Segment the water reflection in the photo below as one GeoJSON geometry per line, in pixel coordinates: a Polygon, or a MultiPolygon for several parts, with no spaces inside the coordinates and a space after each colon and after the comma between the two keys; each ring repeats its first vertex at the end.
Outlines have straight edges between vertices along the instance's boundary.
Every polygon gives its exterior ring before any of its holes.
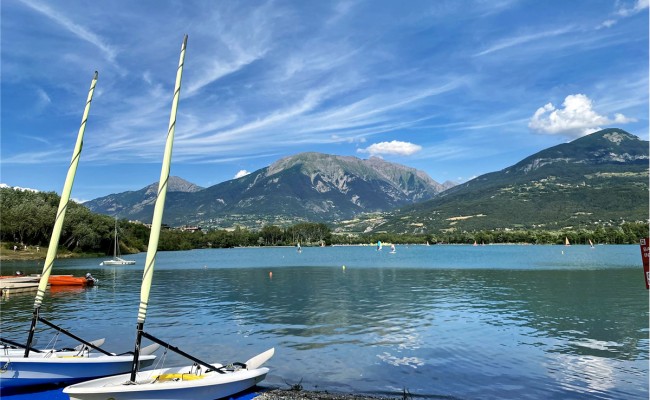
{"type": "MultiPolygon", "coordinates": [[[[539,270],[539,257],[524,253],[519,248],[502,246],[481,257],[473,248],[442,249],[427,253],[431,249],[398,249],[401,261],[362,249],[329,249],[318,256],[309,255],[317,249],[306,249],[298,257],[292,249],[209,251],[160,254],[146,324],[150,332],[208,360],[230,361],[245,359],[271,346],[278,348],[267,383],[282,387],[302,380],[306,389],[398,394],[405,388],[415,395],[467,398],[647,398],[648,361],[647,295],[638,269],[621,266],[620,247],[612,255],[612,268],[593,268],[592,253],[580,254],[563,269],[556,267],[562,257],[555,249],[530,248],[533,255],[544,250],[551,266],[539,270]],[[500,262],[511,267],[486,268],[500,262]],[[463,264],[457,269],[448,264],[463,264]]],[[[53,293],[44,304],[44,314],[88,338],[108,336],[106,346],[126,352],[132,347],[141,271],[138,267],[92,271],[101,281],[97,288],[77,293],[53,293]]],[[[31,314],[32,298],[3,300],[2,330],[23,337],[31,314]]],[[[169,364],[186,363],[170,354],[169,364]]],[[[604,253],[600,255],[599,265],[606,264],[604,253]]],[[[74,263],[71,270],[84,268],[74,263]]]]}

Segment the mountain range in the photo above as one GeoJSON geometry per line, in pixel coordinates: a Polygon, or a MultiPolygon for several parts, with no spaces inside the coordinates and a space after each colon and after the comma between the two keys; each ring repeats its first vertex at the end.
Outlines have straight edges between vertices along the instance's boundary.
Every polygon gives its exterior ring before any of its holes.
{"type": "MultiPolygon", "coordinates": [[[[648,142],[620,129],[605,129],[566,143],[540,151],[503,170],[485,174],[460,185],[449,183],[439,184],[422,171],[376,158],[364,159],[315,153],[303,153],[284,158],[251,174],[206,188],[202,188],[176,177],[171,178],[163,222],[173,226],[190,225],[219,228],[241,226],[258,229],[265,224],[284,226],[303,221],[324,222],[332,225],[340,232],[369,232],[420,233],[509,229],[548,229],[577,228],[594,229],[600,226],[616,226],[626,221],[648,221],[648,142]]],[[[157,187],[155,183],[137,191],[114,194],[83,203],[93,211],[144,222],[151,220],[157,187]]]]}
{"type": "MultiPolygon", "coordinates": [[[[331,223],[355,217],[360,214],[372,212],[385,212],[394,208],[430,199],[454,185],[449,182],[440,184],[421,171],[374,157],[367,159],[312,153],[299,154],[284,158],[266,167],[240,178],[231,180],[204,189],[175,176],[170,180],[163,222],[173,226],[184,225],[195,225],[224,228],[236,225],[258,228],[265,224],[286,225],[302,221],[323,222],[331,223]]],[[[92,211],[145,222],[151,221],[157,187],[155,183],[140,190],[109,195],[83,204],[92,211]]]]}
{"type": "Polygon", "coordinates": [[[648,153],[649,143],[620,129],[605,129],[566,143],[543,150],[503,170],[486,174],[447,190],[430,200],[397,210],[389,218],[373,226],[372,230],[402,233],[467,231],[487,229],[540,229],[555,230],[564,228],[583,229],[596,229],[600,226],[617,226],[624,222],[648,222],[649,189],[648,184],[648,153]]]}

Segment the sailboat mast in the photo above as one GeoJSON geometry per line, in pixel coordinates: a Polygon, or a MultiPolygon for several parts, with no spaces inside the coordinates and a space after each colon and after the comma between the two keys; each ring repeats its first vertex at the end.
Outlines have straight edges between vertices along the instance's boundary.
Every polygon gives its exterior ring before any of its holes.
{"type": "Polygon", "coordinates": [[[24,357],[28,357],[31,346],[40,309],[57,252],[57,249],[74,180],[83,145],[83,138],[94,92],[99,73],[95,71],[88,94],[87,99],[79,130],[75,147],[62,192],[50,241],[44,265],[35,299],[33,317],[25,349],[24,357]]]}
{"type": "Polygon", "coordinates": [[[115,219],[114,242],[114,259],[116,259],[118,253],[117,252],[118,246],[117,227],[117,216],[115,219]]]}
{"type": "Polygon", "coordinates": [[[182,45],[177,73],[170,117],[167,137],[159,182],[157,198],[155,203],[151,229],[141,289],[140,301],[137,320],[137,334],[130,380],[135,382],[138,367],[140,346],[150,292],[161,227],[165,201],[170,171],[171,160],[176,122],[176,117],[180,94],[182,76],[187,40],[187,35],[185,35],[182,45]]]}

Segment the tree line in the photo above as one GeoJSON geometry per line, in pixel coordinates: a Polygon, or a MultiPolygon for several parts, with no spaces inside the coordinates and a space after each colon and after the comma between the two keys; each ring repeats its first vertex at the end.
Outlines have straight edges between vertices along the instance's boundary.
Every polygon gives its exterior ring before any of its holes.
{"type": "MultiPolygon", "coordinates": [[[[239,228],[232,230],[185,231],[174,229],[164,229],[161,233],[158,250],[186,250],[200,248],[225,248],[241,246],[294,246],[299,243],[303,246],[371,244],[379,242],[400,244],[433,244],[442,243],[465,244],[521,243],[538,244],[563,244],[566,238],[573,244],[588,244],[590,240],[595,244],[639,244],[639,239],[648,236],[648,223],[624,223],[619,226],[598,226],[594,229],[546,231],[540,230],[501,230],[459,231],[423,234],[402,234],[382,233],[360,234],[333,233],[330,227],[323,223],[302,222],[286,227],[267,225],[258,230],[239,228]]],[[[0,188],[0,240],[9,248],[15,246],[48,246],[60,197],[55,192],[34,192],[0,188]]],[[[70,201],[68,208],[59,245],[61,249],[74,253],[111,255],[113,251],[115,219],[110,216],[95,214],[82,205],[70,201]]],[[[125,254],[146,251],[150,228],[140,223],[118,220],[117,224],[120,238],[120,253],[125,254]]]]}
{"type": "MultiPolygon", "coordinates": [[[[185,250],[199,248],[223,248],[241,246],[254,246],[303,245],[319,245],[331,242],[331,232],[329,227],[322,223],[303,222],[284,228],[273,226],[266,226],[257,231],[240,228],[232,230],[214,230],[193,232],[174,229],[162,229],[159,242],[159,250],[185,250]]],[[[28,246],[48,246],[60,198],[56,193],[14,190],[10,188],[0,188],[0,239],[8,248],[28,246]]],[[[68,206],[59,244],[60,248],[73,253],[112,255],[114,243],[114,232],[116,221],[113,217],[94,213],[82,205],[71,201],[68,206]]],[[[150,229],[145,225],[124,220],[117,220],[120,242],[120,253],[125,254],[146,251],[150,229]]]]}

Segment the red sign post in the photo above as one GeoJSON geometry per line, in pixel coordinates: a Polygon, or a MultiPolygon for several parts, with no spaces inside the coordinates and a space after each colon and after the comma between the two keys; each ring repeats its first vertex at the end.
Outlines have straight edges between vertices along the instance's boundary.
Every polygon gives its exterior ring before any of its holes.
{"type": "Polygon", "coordinates": [[[650,238],[645,238],[640,240],[640,245],[643,265],[646,288],[650,290],[650,238]]]}

